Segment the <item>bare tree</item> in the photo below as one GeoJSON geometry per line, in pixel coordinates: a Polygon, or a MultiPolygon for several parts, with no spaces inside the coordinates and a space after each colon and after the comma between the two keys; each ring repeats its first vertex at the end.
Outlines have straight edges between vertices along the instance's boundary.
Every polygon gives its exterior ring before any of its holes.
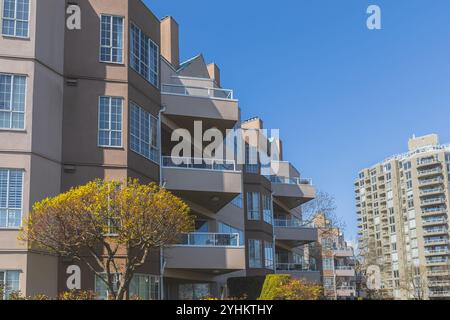
{"type": "Polygon", "coordinates": [[[400,282],[400,289],[403,290],[410,299],[417,300],[425,300],[427,294],[428,288],[428,281],[427,276],[423,269],[418,266],[408,265],[406,268],[406,274],[400,282]]]}

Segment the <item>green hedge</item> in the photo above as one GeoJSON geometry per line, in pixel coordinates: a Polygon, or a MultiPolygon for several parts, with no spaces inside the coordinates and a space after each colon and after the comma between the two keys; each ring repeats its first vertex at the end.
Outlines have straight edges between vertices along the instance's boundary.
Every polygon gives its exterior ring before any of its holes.
{"type": "Polygon", "coordinates": [[[271,275],[267,275],[265,280],[259,300],[274,300],[274,289],[278,288],[278,287],[287,283],[291,280],[291,276],[289,275],[277,274],[273,274],[271,275]]]}
{"type": "Polygon", "coordinates": [[[265,276],[255,276],[251,277],[243,277],[229,278],[227,282],[229,292],[229,296],[235,298],[242,298],[246,297],[249,300],[257,300],[259,297],[265,281],[265,276]]]}

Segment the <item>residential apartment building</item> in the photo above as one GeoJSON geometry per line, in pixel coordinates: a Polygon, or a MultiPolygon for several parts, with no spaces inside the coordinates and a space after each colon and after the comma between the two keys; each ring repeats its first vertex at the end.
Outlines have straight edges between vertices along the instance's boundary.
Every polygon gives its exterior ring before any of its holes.
{"type": "Polygon", "coordinates": [[[310,245],[309,250],[311,256],[315,259],[321,274],[322,282],[324,289],[324,295],[327,299],[338,300],[352,300],[357,297],[356,288],[355,258],[354,249],[348,245],[341,230],[335,226],[331,225],[331,222],[326,218],[324,214],[317,214],[313,220],[315,225],[318,229],[318,242],[310,245]]]}
{"type": "MultiPolygon", "coordinates": [[[[188,203],[196,220],[196,232],[181,236],[180,243],[151,255],[146,264],[139,269],[131,284],[129,295],[138,295],[145,299],[195,299],[207,296],[227,296],[226,282],[229,277],[259,275],[277,272],[289,273],[319,281],[318,271],[310,272],[308,264],[303,262],[302,246],[317,239],[317,229],[304,227],[301,222],[301,204],[314,198],[315,190],[309,180],[301,179],[297,170],[289,162],[283,162],[281,148],[277,152],[281,170],[273,171],[270,165],[262,169],[260,165],[239,165],[236,158],[219,161],[207,157],[201,152],[206,145],[193,141],[190,147],[192,154],[173,157],[172,152],[177,143],[177,128],[195,137],[198,128],[195,124],[201,121],[201,137],[208,128],[225,133],[231,129],[262,129],[262,121],[242,122],[238,101],[231,90],[221,88],[220,68],[215,64],[207,64],[201,55],[180,63],[178,23],[170,16],[160,20],[139,0],[84,0],[70,1],[34,0],[0,0],[0,282],[6,289],[2,298],[16,290],[25,295],[45,294],[52,297],[67,289],[67,268],[78,263],[38,251],[17,240],[22,223],[35,202],[95,179],[118,179],[137,178],[143,183],[158,182],[188,203]],[[66,26],[66,9],[74,4],[81,9],[81,29],[69,30],[66,26]]],[[[107,289],[86,266],[81,265],[81,289],[96,291],[100,299],[108,297],[107,289]]]]}
{"type": "Polygon", "coordinates": [[[449,209],[450,149],[449,145],[440,145],[436,134],[409,139],[409,152],[394,156],[372,167],[362,170],[355,182],[355,189],[357,212],[359,227],[359,245],[363,255],[365,265],[378,265],[381,270],[381,286],[393,297],[397,299],[423,298],[428,299],[450,299],[449,236],[448,221],[449,209]]]}

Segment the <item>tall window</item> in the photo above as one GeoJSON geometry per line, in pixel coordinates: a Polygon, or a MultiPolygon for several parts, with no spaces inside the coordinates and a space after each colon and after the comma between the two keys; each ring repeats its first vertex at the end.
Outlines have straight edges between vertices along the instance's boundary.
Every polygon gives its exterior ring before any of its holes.
{"type": "Polygon", "coordinates": [[[133,276],[133,277],[130,283],[130,298],[137,297],[143,300],[159,300],[159,277],[146,275],[137,274],[133,276]]]}
{"type": "MultiPolygon", "coordinates": [[[[101,278],[97,275],[95,277],[95,290],[96,296],[98,300],[108,300],[109,297],[111,293],[108,288],[107,284],[102,279],[107,279],[107,275],[102,273],[101,278]]],[[[117,285],[119,275],[117,274],[113,274],[113,281],[114,285],[113,286],[115,291],[117,292],[118,288],[118,283],[117,285]]]]}
{"type": "Polygon", "coordinates": [[[0,129],[25,129],[25,123],[24,119],[25,115],[25,107],[26,77],[24,76],[4,74],[0,74],[0,129]]]}
{"type": "Polygon", "coordinates": [[[323,259],[323,269],[326,270],[334,270],[334,266],[333,259],[328,258],[324,258],[326,259],[323,259]]]}
{"type": "Polygon", "coordinates": [[[263,218],[266,223],[271,224],[273,223],[272,204],[272,199],[271,195],[263,195],[263,218]]]}
{"type": "Polygon", "coordinates": [[[262,253],[261,240],[249,240],[249,267],[252,268],[262,268],[262,253]]]}
{"type": "Polygon", "coordinates": [[[99,104],[99,122],[98,145],[102,147],[122,147],[122,110],[123,98],[104,97],[100,97],[99,104]]]}
{"type": "Polygon", "coordinates": [[[256,192],[248,192],[247,195],[247,208],[248,220],[260,220],[260,193],[256,192]]]}
{"type": "Polygon", "coordinates": [[[2,34],[6,36],[26,38],[29,36],[29,0],[4,0],[3,13],[2,34]]]}
{"type": "Polygon", "coordinates": [[[8,300],[11,294],[19,291],[19,271],[0,271],[0,288],[2,288],[2,290],[0,290],[0,300],[8,300]]]}
{"type": "Polygon", "coordinates": [[[0,169],[0,228],[20,228],[22,219],[22,207],[23,185],[23,171],[19,170],[0,169]]]}
{"type": "Polygon", "coordinates": [[[154,117],[151,114],[135,104],[131,102],[130,105],[130,146],[131,150],[154,162],[159,163],[158,128],[158,120],[154,117]]]}
{"type": "Polygon", "coordinates": [[[273,244],[274,243],[265,241],[264,243],[265,253],[265,268],[269,269],[273,269],[274,265],[274,255],[273,244]]]}
{"type": "Polygon", "coordinates": [[[180,284],[179,287],[179,296],[180,300],[199,300],[210,296],[210,285],[206,283],[196,283],[194,284],[180,284]]]}
{"type": "Polygon", "coordinates": [[[123,63],[123,44],[124,22],[124,18],[115,16],[105,15],[101,15],[101,36],[100,59],[101,62],[116,63],[123,63]]]}
{"type": "Polygon", "coordinates": [[[130,58],[130,64],[132,69],[134,70],[156,87],[159,87],[159,47],[146,35],[143,32],[140,28],[133,24],[131,25],[130,58]]]}

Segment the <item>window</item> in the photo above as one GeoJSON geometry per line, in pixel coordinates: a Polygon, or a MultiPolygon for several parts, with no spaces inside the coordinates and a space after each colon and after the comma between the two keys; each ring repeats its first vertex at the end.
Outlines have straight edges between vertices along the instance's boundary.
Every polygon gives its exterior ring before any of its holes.
{"type": "Polygon", "coordinates": [[[333,259],[329,258],[325,258],[324,260],[323,258],[323,269],[326,270],[334,270],[333,259]]]}
{"type": "Polygon", "coordinates": [[[232,204],[236,206],[237,207],[242,209],[243,207],[243,195],[241,194],[232,200],[232,204]]]}
{"type": "Polygon", "coordinates": [[[138,275],[134,275],[130,283],[130,295],[129,293],[130,298],[137,297],[143,300],[159,300],[159,277],[147,275],[140,275],[136,274],[138,275]]]}
{"type": "Polygon", "coordinates": [[[271,195],[263,195],[263,218],[266,223],[271,224],[273,223],[272,204],[272,199],[271,195]]]}
{"type": "Polygon", "coordinates": [[[3,13],[2,34],[6,36],[25,38],[29,37],[29,0],[4,0],[3,13]]]}
{"type": "Polygon", "coordinates": [[[123,100],[122,98],[104,97],[100,97],[99,106],[99,122],[98,145],[102,147],[122,147],[122,108],[123,100]]]}
{"type": "Polygon", "coordinates": [[[0,300],[8,300],[10,295],[13,293],[15,293],[19,292],[19,271],[0,271],[0,288],[3,290],[0,290],[0,300]]]}
{"type": "Polygon", "coordinates": [[[247,195],[247,208],[248,220],[260,220],[260,193],[256,192],[248,192],[247,195]]]}
{"type": "Polygon", "coordinates": [[[274,243],[265,241],[264,243],[265,255],[265,268],[269,269],[273,269],[274,267],[274,255],[273,244],[274,243]]]}
{"type": "Polygon", "coordinates": [[[105,15],[101,15],[101,35],[100,58],[100,62],[117,63],[123,63],[123,40],[124,22],[124,18],[115,16],[105,15]]]}
{"type": "Polygon", "coordinates": [[[158,128],[158,120],[139,106],[131,102],[130,105],[130,146],[131,150],[156,163],[159,163],[158,128]]]}
{"type": "Polygon", "coordinates": [[[182,300],[198,300],[209,297],[210,295],[210,285],[206,283],[198,283],[194,284],[180,284],[179,287],[179,299],[182,300]]]}
{"type": "Polygon", "coordinates": [[[12,75],[4,74],[0,74],[0,129],[25,129],[24,117],[25,115],[25,102],[26,80],[25,76],[12,75]]]}
{"type": "Polygon", "coordinates": [[[139,28],[133,24],[131,26],[130,55],[130,64],[132,69],[134,70],[156,87],[159,87],[159,47],[139,28]]]}
{"type": "Polygon", "coordinates": [[[262,266],[262,260],[261,253],[262,255],[261,248],[261,241],[259,240],[249,240],[249,267],[252,268],[261,268],[262,266]]]}
{"type": "Polygon", "coordinates": [[[239,234],[239,244],[240,246],[244,246],[245,244],[244,236],[244,232],[241,230],[233,227],[229,225],[223,223],[219,223],[219,233],[230,234],[239,234]]]}
{"type": "MultiPolygon", "coordinates": [[[[107,275],[106,274],[102,274],[101,279],[97,274],[95,277],[95,288],[96,298],[99,300],[108,300],[108,299],[110,295],[107,284],[102,279],[106,280],[107,279],[107,275]]],[[[118,279],[119,275],[117,274],[113,274],[114,289],[117,293],[118,287],[118,279]]]]}
{"type": "Polygon", "coordinates": [[[324,277],[323,282],[324,280],[324,289],[329,290],[333,290],[334,288],[334,278],[328,277],[324,277]]]}
{"type": "Polygon", "coordinates": [[[22,205],[23,183],[23,171],[17,170],[0,169],[0,228],[20,228],[22,219],[22,205]]]}

